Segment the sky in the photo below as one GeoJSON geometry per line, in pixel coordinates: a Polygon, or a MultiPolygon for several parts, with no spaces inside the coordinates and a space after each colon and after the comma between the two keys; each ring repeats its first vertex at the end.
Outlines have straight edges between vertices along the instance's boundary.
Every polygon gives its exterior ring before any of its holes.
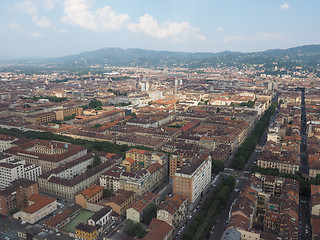
{"type": "Polygon", "coordinates": [[[320,43],[320,18],[318,13],[320,6],[319,0],[180,0],[65,0],[0,0],[0,57],[20,58],[25,57],[59,57],[108,47],[131,48],[192,52],[212,52],[231,51],[252,52],[278,48],[284,49],[297,46],[320,43]]]}

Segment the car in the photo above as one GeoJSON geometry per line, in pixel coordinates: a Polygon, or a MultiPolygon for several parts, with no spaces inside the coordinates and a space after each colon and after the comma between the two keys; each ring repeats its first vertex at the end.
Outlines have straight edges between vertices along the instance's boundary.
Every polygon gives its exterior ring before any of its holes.
{"type": "Polygon", "coordinates": [[[192,212],[196,213],[197,209],[193,209],[195,210],[192,212]]]}
{"type": "Polygon", "coordinates": [[[308,229],[307,228],[305,232],[306,232],[307,235],[308,233],[308,229]]]}
{"type": "Polygon", "coordinates": [[[189,221],[192,217],[192,215],[188,215],[187,218],[189,221]]]}

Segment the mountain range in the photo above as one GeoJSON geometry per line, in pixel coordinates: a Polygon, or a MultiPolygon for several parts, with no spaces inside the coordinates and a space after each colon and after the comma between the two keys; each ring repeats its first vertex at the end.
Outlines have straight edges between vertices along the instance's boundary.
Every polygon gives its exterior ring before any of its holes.
{"type": "Polygon", "coordinates": [[[127,66],[150,67],[184,67],[195,68],[204,67],[229,66],[241,67],[251,65],[257,65],[262,64],[267,68],[274,66],[276,64],[278,68],[285,67],[286,69],[294,68],[298,66],[308,69],[313,69],[320,68],[320,45],[306,45],[287,49],[275,49],[258,52],[245,53],[241,52],[233,52],[227,51],[216,53],[205,52],[199,53],[178,52],[168,51],[159,51],[139,49],[106,48],[85,52],[79,54],[56,58],[35,59],[15,60],[0,60],[1,66],[18,65],[26,67],[39,67],[59,70],[86,69],[90,69],[93,65],[106,66],[127,66]]]}

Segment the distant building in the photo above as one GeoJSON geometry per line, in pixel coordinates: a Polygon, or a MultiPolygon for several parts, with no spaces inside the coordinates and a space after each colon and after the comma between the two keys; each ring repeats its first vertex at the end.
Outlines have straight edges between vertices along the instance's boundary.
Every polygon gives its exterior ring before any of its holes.
{"type": "Polygon", "coordinates": [[[34,164],[41,167],[43,172],[46,172],[56,168],[84,155],[87,154],[87,149],[84,147],[78,145],[74,145],[69,143],[56,141],[51,141],[36,139],[23,144],[18,146],[15,146],[5,151],[6,154],[13,155],[17,159],[24,160],[28,164],[34,164]]]}

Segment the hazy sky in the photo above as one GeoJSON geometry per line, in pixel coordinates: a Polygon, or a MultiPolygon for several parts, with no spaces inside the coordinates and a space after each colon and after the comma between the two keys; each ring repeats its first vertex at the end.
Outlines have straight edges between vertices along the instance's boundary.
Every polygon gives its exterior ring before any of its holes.
{"type": "Polygon", "coordinates": [[[217,52],[226,50],[251,52],[275,48],[286,48],[308,44],[319,44],[320,40],[320,0],[191,0],[57,0],[0,0],[0,56],[16,57],[35,56],[63,56],[106,47],[137,48],[161,50],[197,52],[217,52]]]}

